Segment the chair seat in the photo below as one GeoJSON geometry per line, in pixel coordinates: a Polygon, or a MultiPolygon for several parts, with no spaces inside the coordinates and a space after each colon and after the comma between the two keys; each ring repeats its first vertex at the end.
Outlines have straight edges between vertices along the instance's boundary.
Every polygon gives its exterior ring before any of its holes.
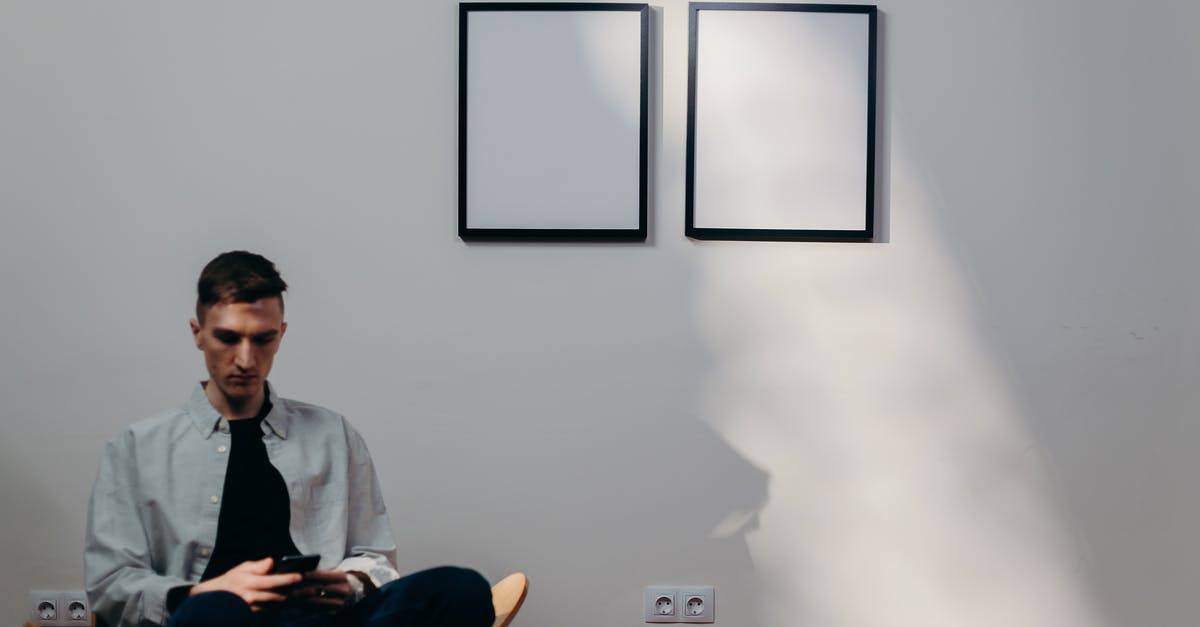
{"type": "Polygon", "coordinates": [[[518,571],[504,578],[492,587],[492,596],[496,619],[492,627],[508,627],[522,605],[528,591],[528,582],[526,576],[518,571]]]}

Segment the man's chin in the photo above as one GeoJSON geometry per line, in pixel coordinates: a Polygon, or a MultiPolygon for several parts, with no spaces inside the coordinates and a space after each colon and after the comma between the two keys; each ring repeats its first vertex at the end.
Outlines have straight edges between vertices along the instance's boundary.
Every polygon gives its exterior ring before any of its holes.
{"type": "Polygon", "coordinates": [[[232,379],[227,377],[221,381],[219,387],[226,397],[231,398],[248,398],[253,396],[257,391],[260,384],[258,378],[246,379],[232,379]]]}

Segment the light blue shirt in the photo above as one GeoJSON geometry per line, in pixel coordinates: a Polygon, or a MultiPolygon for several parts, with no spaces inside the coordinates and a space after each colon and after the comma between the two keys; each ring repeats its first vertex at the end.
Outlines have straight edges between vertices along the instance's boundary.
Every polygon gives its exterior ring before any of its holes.
{"type": "MultiPolygon", "coordinates": [[[[198,583],[213,552],[231,442],[228,421],[215,410],[199,381],[186,405],[167,411],[130,425],[106,444],[89,504],[84,558],[86,590],[93,611],[111,627],[163,625],[167,617],[166,600],[169,589],[198,583]]],[[[320,569],[365,571],[378,586],[399,577],[395,569],[396,547],[378,479],[364,440],[343,416],[323,407],[279,397],[273,385],[266,383],[272,408],[262,422],[264,444],[271,464],[282,474],[290,496],[290,536],[301,554],[321,554],[320,569]]]]}

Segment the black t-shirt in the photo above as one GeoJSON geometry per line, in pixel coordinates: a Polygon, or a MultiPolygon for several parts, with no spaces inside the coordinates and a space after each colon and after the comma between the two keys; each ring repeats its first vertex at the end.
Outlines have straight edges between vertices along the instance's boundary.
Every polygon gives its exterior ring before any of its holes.
{"type": "Polygon", "coordinates": [[[230,448],[216,541],[211,559],[202,577],[202,581],[216,577],[245,561],[273,557],[277,562],[279,557],[299,553],[289,534],[290,500],[286,485],[280,473],[269,461],[263,439],[262,422],[271,409],[269,398],[264,398],[263,406],[255,417],[229,421],[232,442],[230,448]]]}
{"type": "MultiPolygon", "coordinates": [[[[270,463],[263,438],[262,422],[271,409],[269,397],[265,397],[262,408],[255,417],[229,421],[231,437],[216,540],[210,561],[201,577],[201,581],[219,576],[243,562],[272,557],[277,561],[279,557],[299,553],[289,534],[290,514],[290,499],[285,482],[277,469],[270,463]]],[[[172,590],[168,600],[168,608],[174,609],[190,589],[182,587],[172,590]]]]}

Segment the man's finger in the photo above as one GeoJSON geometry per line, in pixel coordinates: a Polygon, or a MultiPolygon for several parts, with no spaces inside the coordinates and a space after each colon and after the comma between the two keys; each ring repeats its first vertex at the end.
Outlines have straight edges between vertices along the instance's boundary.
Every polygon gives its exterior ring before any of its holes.
{"type": "Polygon", "coordinates": [[[254,582],[254,587],[261,589],[269,589],[281,587],[298,583],[303,580],[300,575],[295,573],[284,573],[272,575],[262,575],[255,578],[254,582]]]}
{"type": "Polygon", "coordinates": [[[244,598],[252,605],[257,603],[282,601],[287,600],[285,596],[273,592],[265,591],[253,591],[246,594],[244,598]]]}
{"type": "Polygon", "coordinates": [[[244,562],[238,567],[247,571],[258,574],[264,574],[269,573],[272,566],[273,561],[271,557],[267,557],[260,560],[244,562]]]}
{"type": "Polygon", "coordinates": [[[353,595],[353,591],[348,584],[334,584],[330,585],[304,585],[300,587],[293,588],[291,596],[294,598],[325,597],[330,598],[348,598],[353,595]]]}
{"type": "Polygon", "coordinates": [[[331,611],[335,611],[345,606],[345,601],[341,599],[329,597],[311,597],[302,601],[302,604],[306,607],[331,611]]]}
{"type": "Polygon", "coordinates": [[[312,603],[322,605],[337,605],[339,606],[344,604],[346,600],[344,598],[332,595],[326,596],[315,595],[301,600],[306,603],[312,603]]]}
{"type": "Polygon", "coordinates": [[[346,572],[331,570],[315,570],[305,573],[305,581],[320,581],[333,583],[338,582],[344,582],[347,576],[346,572]]]}
{"type": "Polygon", "coordinates": [[[229,570],[232,571],[245,571],[253,569],[257,563],[256,561],[243,561],[229,570]]]}
{"type": "Polygon", "coordinates": [[[344,584],[334,584],[326,587],[327,595],[334,595],[342,597],[348,597],[354,594],[349,584],[342,583],[344,584]]]}
{"type": "Polygon", "coordinates": [[[293,588],[289,592],[289,597],[298,599],[302,599],[319,595],[321,588],[320,586],[305,585],[293,588]]]}

